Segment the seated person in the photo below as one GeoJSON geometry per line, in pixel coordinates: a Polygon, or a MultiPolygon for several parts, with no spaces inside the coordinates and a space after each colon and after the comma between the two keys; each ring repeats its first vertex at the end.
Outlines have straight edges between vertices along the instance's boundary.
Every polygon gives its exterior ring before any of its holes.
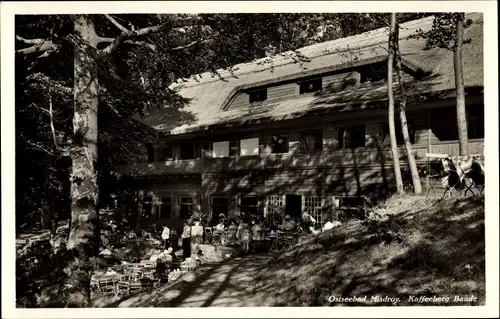
{"type": "Polygon", "coordinates": [[[135,231],[133,230],[131,230],[127,235],[128,238],[137,238],[137,235],[135,231]]]}
{"type": "Polygon", "coordinates": [[[310,233],[312,233],[315,227],[316,221],[311,215],[306,212],[304,212],[302,216],[302,228],[306,230],[310,233]]]}
{"type": "Polygon", "coordinates": [[[237,236],[238,226],[236,224],[235,220],[232,220],[228,228],[228,238],[233,239],[235,239],[237,236]]]}
{"type": "Polygon", "coordinates": [[[270,230],[271,234],[276,234],[277,230],[278,231],[280,227],[279,227],[277,222],[273,221],[272,223],[271,221],[270,230]]]}
{"type": "Polygon", "coordinates": [[[215,232],[222,233],[225,229],[224,221],[222,220],[216,225],[215,230],[215,232]]]}
{"type": "Polygon", "coordinates": [[[292,220],[290,215],[286,215],[285,218],[284,223],[283,221],[282,229],[287,232],[291,232],[295,230],[296,228],[296,223],[292,220]]]}
{"type": "Polygon", "coordinates": [[[322,231],[326,231],[341,225],[343,224],[341,222],[336,220],[334,221],[333,222],[332,218],[329,218],[323,227],[322,231]]]}

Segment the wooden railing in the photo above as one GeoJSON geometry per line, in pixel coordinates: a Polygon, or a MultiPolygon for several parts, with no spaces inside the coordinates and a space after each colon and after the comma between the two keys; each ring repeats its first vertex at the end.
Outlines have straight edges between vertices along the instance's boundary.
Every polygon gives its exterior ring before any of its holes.
{"type": "MultiPolygon", "coordinates": [[[[448,141],[446,142],[438,142],[431,146],[431,153],[447,154],[450,156],[456,156],[460,155],[459,152],[459,148],[458,141],[448,141]]],[[[484,154],[484,140],[469,140],[469,154],[484,154]]]]}
{"type": "MultiPolygon", "coordinates": [[[[322,167],[378,165],[383,162],[389,165],[392,161],[392,155],[388,146],[382,149],[364,148],[352,150],[345,150],[325,151],[314,154],[273,154],[266,156],[246,156],[231,158],[208,158],[192,160],[183,160],[149,163],[130,164],[119,167],[118,172],[122,175],[140,176],[157,175],[214,173],[221,172],[245,170],[309,168],[322,167]]],[[[441,142],[431,145],[431,153],[447,154],[451,156],[458,155],[458,144],[455,140],[448,142],[441,142]]],[[[425,154],[430,152],[427,145],[413,145],[413,150],[417,162],[424,163],[426,159],[425,154]]],[[[470,140],[469,149],[470,154],[483,154],[483,140],[470,140]]],[[[399,147],[400,162],[406,163],[406,153],[404,147],[399,147]]]]}
{"type": "Polygon", "coordinates": [[[195,159],[193,160],[182,160],[161,162],[147,163],[142,163],[123,165],[117,168],[120,175],[133,176],[144,176],[172,174],[192,174],[201,173],[202,169],[202,159],[195,159]]]}

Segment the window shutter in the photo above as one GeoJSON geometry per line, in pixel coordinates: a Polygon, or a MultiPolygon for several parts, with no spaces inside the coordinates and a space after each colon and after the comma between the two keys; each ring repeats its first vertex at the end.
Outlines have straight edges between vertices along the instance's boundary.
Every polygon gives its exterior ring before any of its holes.
{"type": "Polygon", "coordinates": [[[269,201],[268,197],[266,197],[264,208],[264,217],[267,217],[267,213],[268,209],[269,201]]]}
{"type": "Polygon", "coordinates": [[[301,195],[301,213],[302,215],[305,211],[305,196],[303,195],[301,195]]]}

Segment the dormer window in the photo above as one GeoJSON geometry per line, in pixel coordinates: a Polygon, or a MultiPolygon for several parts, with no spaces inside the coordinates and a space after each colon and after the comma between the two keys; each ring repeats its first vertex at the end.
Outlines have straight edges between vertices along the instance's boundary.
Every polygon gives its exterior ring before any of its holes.
{"type": "Polygon", "coordinates": [[[315,78],[317,79],[313,79],[302,82],[298,84],[299,86],[299,94],[303,94],[321,91],[322,89],[322,78],[315,78]]]}
{"type": "Polygon", "coordinates": [[[267,88],[263,88],[265,89],[261,89],[249,92],[249,102],[252,103],[262,102],[266,100],[267,100],[267,88]]]}

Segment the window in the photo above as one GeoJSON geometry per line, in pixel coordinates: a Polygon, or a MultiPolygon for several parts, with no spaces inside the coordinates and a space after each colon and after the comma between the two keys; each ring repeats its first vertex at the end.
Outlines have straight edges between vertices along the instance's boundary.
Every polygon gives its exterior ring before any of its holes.
{"type": "Polygon", "coordinates": [[[229,143],[229,156],[231,157],[235,157],[239,155],[240,154],[240,150],[239,145],[240,144],[238,140],[231,140],[229,143]]]}
{"type": "Polygon", "coordinates": [[[153,200],[152,196],[145,196],[143,197],[142,206],[142,216],[148,217],[152,215],[152,206],[153,200]]]}
{"type": "Polygon", "coordinates": [[[289,139],[288,134],[282,134],[278,135],[273,135],[271,138],[271,151],[273,154],[280,153],[288,153],[289,151],[289,139]]]}
{"type": "Polygon", "coordinates": [[[148,143],[146,144],[147,158],[147,162],[149,162],[150,163],[155,161],[155,149],[153,145],[154,144],[148,143]]]}
{"type": "Polygon", "coordinates": [[[303,94],[320,91],[322,90],[322,78],[318,78],[299,83],[299,94],[303,94]]]}
{"type": "Polygon", "coordinates": [[[272,224],[276,222],[281,223],[281,221],[283,217],[285,206],[284,196],[276,195],[272,195],[267,197],[267,201],[266,206],[267,212],[266,216],[268,223],[272,224]]]}
{"type": "Polygon", "coordinates": [[[467,120],[468,128],[468,138],[473,139],[484,138],[484,106],[471,106],[468,110],[468,116],[467,120]]]}
{"type": "Polygon", "coordinates": [[[344,127],[338,129],[338,134],[339,148],[342,149],[352,148],[365,147],[365,137],[366,125],[357,125],[355,126],[344,127]]]}
{"type": "Polygon", "coordinates": [[[212,200],[211,205],[212,203],[212,222],[215,224],[219,223],[220,218],[218,217],[222,214],[227,217],[228,216],[229,208],[228,197],[219,196],[215,196],[211,198],[212,200]]]}
{"type": "Polygon", "coordinates": [[[267,89],[265,88],[266,89],[262,89],[249,92],[249,102],[252,103],[261,102],[267,100],[267,89]]]}
{"type": "Polygon", "coordinates": [[[171,216],[171,198],[169,197],[161,197],[160,200],[158,212],[158,217],[161,218],[170,218],[171,216]]]}
{"type": "Polygon", "coordinates": [[[186,196],[182,196],[179,198],[180,212],[180,218],[182,219],[186,219],[190,217],[193,211],[193,198],[191,197],[186,196]]]}
{"type": "Polygon", "coordinates": [[[361,77],[361,83],[374,82],[380,81],[382,80],[386,80],[387,76],[387,62],[385,61],[383,62],[375,63],[364,67],[360,69],[361,77]]]}
{"type": "Polygon", "coordinates": [[[249,139],[244,139],[240,141],[240,155],[242,156],[257,155],[259,154],[259,139],[257,138],[251,138],[249,139]]]}
{"type": "Polygon", "coordinates": [[[199,147],[198,143],[192,142],[185,142],[180,144],[180,159],[182,160],[195,159],[200,157],[201,148],[199,147]]]}
{"type": "Polygon", "coordinates": [[[247,213],[251,215],[257,216],[258,212],[258,201],[256,196],[243,196],[239,198],[239,209],[240,213],[247,213]]]}
{"type": "Polygon", "coordinates": [[[318,130],[314,131],[309,131],[301,132],[300,135],[300,151],[303,152],[309,153],[313,152],[322,151],[323,147],[323,134],[322,130],[318,130]]]}
{"type": "Polygon", "coordinates": [[[213,148],[213,158],[229,157],[229,141],[222,141],[220,142],[214,142],[213,145],[212,150],[213,148]]]}
{"type": "MultiPolygon", "coordinates": [[[[404,145],[404,139],[403,137],[401,123],[397,121],[395,126],[396,133],[397,145],[404,145]]],[[[390,145],[390,138],[389,127],[388,123],[384,123],[383,126],[383,144],[386,145],[390,145]]],[[[410,143],[413,144],[415,143],[415,134],[414,125],[413,121],[407,121],[408,131],[409,131],[410,143]]]]}
{"type": "Polygon", "coordinates": [[[159,162],[171,160],[173,159],[173,147],[171,144],[167,144],[157,150],[156,155],[156,161],[160,161],[159,162]]]}
{"type": "MultiPolygon", "coordinates": [[[[445,107],[447,108],[432,109],[430,116],[430,127],[434,135],[441,141],[454,141],[458,140],[458,128],[457,123],[456,108],[452,107],[445,107]]],[[[468,138],[472,139],[477,138],[484,138],[484,107],[477,105],[471,106],[467,108],[467,112],[468,138]]]]}
{"type": "Polygon", "coordinates": [[[441,108],[431,110],[430,119],[430,127],[433,134],[441,141],[457,140],[458,138],[456,112],[456,108],[441,108]]]}

